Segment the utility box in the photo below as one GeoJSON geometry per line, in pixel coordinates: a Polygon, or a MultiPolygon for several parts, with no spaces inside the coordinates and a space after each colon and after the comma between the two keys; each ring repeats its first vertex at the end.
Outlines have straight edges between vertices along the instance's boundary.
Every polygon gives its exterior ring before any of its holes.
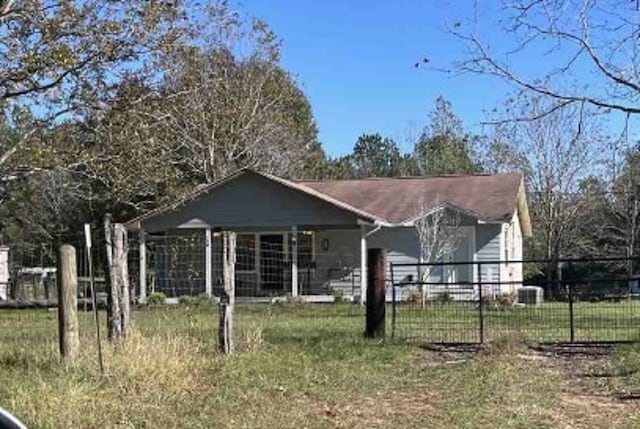
{"type": "Polygon", "coordinates": [[[9,283],[9,247],[5,246],[0,246],[0,300],[8,301],[9,283]]]}
{"type": "Polygon", "coordinates": [[[542,288],[538,286],[523,286],[517,290],[517,298],[518,303],[528,305],[539,305],[543,303],[544,296],[544,292],[542,288]]]}

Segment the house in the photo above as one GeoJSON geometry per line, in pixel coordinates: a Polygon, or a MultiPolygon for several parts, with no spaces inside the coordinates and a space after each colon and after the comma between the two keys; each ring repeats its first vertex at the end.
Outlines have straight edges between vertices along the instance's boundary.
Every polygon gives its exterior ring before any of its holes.
{"type": "Polygon", "coordinates": [[[436,209],[450,210],[458,214],[461,236],[455,249],[445,260],[470,263],[434,269],[432,277],[451,284],[471,284],[479,279],[498,288],[498,292],[511,289],[522,281],[522,265],[503,262],[522,260],[522,237],[532,234],[522,174],[488,174],[398,178],[374,178],[357,180],[293,181],[247,169],[242,169],[197,191],[183,200],[151,212],[127,223],[127,228],[140,237],[140,299],[145,300],[148,290],[158,290],[175,297],[196,293],[216,294],[220,287],[222,260],[220,230],[237,231],[236,272],[236,296],[269,297],[281,295],[327,296],[338,291],[346,296],[361,297],[366,285],[366,248],[386,248],[389,263],[404,263],[394,273],[395,278],[418,279],[420,245],[413,222],[421,216],[436,209]],[[478,273],[478,261],[484,261],[478,273]]]}

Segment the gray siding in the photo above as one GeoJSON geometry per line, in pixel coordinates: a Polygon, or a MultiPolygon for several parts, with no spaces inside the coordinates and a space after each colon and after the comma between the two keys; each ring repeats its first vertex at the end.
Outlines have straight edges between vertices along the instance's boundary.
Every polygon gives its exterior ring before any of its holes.
{"type": "MultiPolygon", "coordinates": [[[[419,263],[420,255],[420,245],[414,227],[400,227],[402,228],[384,229],[384,228],[371,236],[368,241],[368,247],[375,248],[383,248],[387,249],[387,263],[405,264],[403,263],[414,264],[419,263]]],[[[420,275],[419,268],[415,265],[403,267],[395,267],[393,274],[393,281],[398,282],[404,281],[411,284],[419,279],[420,275]]],[[[414,288],[413,286],[396,288],[397,299],[405,299],[414,288]]],[[[387,300],[390,301],[392,297],[391,287],[387,287],[387,300]]],[[[388,285],[391,285],[391,273],[387,272],[388,285]]]]}
{"type": "Polygon", "coordinates": [[[148,231],[163,231],[185,225],[195,227],[211,226],[231,229],[292,227],[292,225],[305,226],[357,225],[357,216],[320,199],[296,190],[288,188],[261,176],[248,172],[219,186],[174,210],[142,221],[142,227],[148,231]]]}
{"type": "MultiPolygon", "coordinates": [[[[316,266],[313,285],[315,293],[329,293],[333,290],[340,289],[346,295],[360,295],[360,229],[351,230],[330,230],[318,231],[316,237],[316,266]],[[329,240],[329,250],[321,249],[323,239],[329,240]]],[[[414,264],[419,262],[419,243],[413,227],[392,228],[383,228],[367,237],[367,248],[382,248],[387,249],[387,263],[407,263],[414,264]]],[[[407,267],[396,267],[393,274],[396,282],[401,280],[414,281],[420,276],[416,265],[407,267]]],[[[401,288],[396,291],[403,296],[407,294],[410,288],[401,288]]],[[[391,273],[387,271],[386,276],[390,283],[391,273]]],[[[392,292],[389,288],[388,293],[389,300],[392,292]]]]}
{"type": "MultiPolygon", "coordinates": [[[[502,224],[478,224],[476,231],[476,260],[481,262],[486,261],[492,262],[501,260],[500,247],[501,232],[502,224]]],[[[481,277],[483,283],[498,283],[500,280],[500,264],[497,263],[493,264],[482,264],[481,277]]],[[[499,290],[500,285],[495,284],[489,290],[499,290]]]]}

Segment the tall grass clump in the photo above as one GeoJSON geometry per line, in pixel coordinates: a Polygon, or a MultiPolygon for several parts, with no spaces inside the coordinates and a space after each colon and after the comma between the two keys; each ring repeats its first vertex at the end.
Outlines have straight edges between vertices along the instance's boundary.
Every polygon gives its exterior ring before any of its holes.
{"type": "Polygon", "coordinates": [[[144,336],[134,332],[123,345],[116,347],[106,345],[105,350],[106,375],[102,376],[98,369],[95,347],[86,344],[75,366],[66,366],[59,361],[55,347],[48,347],[36,354],[17,350],[0,355],[3,369],[0,379],[0,399],[5,407],[12,410],[29,427],[47,428],[92,427],[142,427],[151,422],[158,427],[174,427],[180,424],[176,419],[177,415],[187,416],[195,412],[193,398],[198,396],[198,390],[203,387],[202,378],[221,362],[221,357],[215,354],[211,348],[188,336],[168,335],[144,336]]]}

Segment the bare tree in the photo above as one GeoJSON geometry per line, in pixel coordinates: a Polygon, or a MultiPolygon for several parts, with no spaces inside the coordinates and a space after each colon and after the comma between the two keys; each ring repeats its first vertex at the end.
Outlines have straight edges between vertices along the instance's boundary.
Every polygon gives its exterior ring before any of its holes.
{"type": "MultiPolygon", "coordinates": [[[[420,260],[424,263],[432,263],[445,262],[444,259],[455,251],[458,247],[461,236],[461,220],[459,215],[455,209],[443,204],[435,208],[427,206],[422,202],[417,211],[417,216],[413,223],[418,237],[420,248],[420,260]]],[[[420,274],[421,278],[421,307],[425,308],[427,297],[429,292],[428,287],[429,278],[433,271],[434,267],[433,265],[422,266],[420,274]]]]}
{"type": "Polygon", "coordinates": [[[467,55],[453,64],[450,71],[495,76],[521,88],[552,99],[545,109],[527,117],[514,116],[509,119],[524,120],[539,118],[569,105],[588,104],[608,111],[616,111],[631,115],[640,113],[638,102],[640,95],[640,47],[637,42],[640,25],[640,12],[635,1],[622,0],[502,0],[501,7],[489,2],[482,2],[482,7],[476,7],[470,22],[457,22],[451,26],[450,32],[467,46],[467,55]],[[530,74],[531,58],[541,58],[536,65],[543,68],[539,75],[530,74]],[[499,37],[500,43],[492,43],[484,29],[499,37]],[[577,85],[568,85],[572,80],[577,85]],[[492,21],[484,21],[485,16],[492,21]]]}
{"type": "Polygon", "coordinates": [[[140,110],[150,121],[161,124],[165,147],[173,147],[176,154],[176,165],[197,183],[208,183],[242,167],[250,166],[271,173],[287,174],[299,169],[316,140],[317,132],[308,101],[291,76],[279,66],[280,45],[272,31],[261,21],[248,22],[234,13],[223,8],[211,15],[209,24],[200,28],[206,44],[178,46],[168,52],[161,64],[166,73],[156,94],[155,105],[151,110],[140,110]]]}
{"type": "Polygon", "coordinates": [[[579,214],[588,209],[588,198],[579,198],[579,184],[588,176],[597,175],[603,140],[597,119],[584,105],[573,105],[547,113],[554,101],[535,93],[524,92],[506,104],[504,117],[514,116],[536,118],[536,120],[506,123],[500,123],[497,128],[498,134],[493,142],[494,160],[500,160],[507,169],[523,171],[530,200],[531,213],[535,225],[533,247],[538,256],[551,261],[546,271],[550,281],[555,272],[555,261],[576,245],[571,241],[577,239],[573,234],[579,226],[579,214]]]}

